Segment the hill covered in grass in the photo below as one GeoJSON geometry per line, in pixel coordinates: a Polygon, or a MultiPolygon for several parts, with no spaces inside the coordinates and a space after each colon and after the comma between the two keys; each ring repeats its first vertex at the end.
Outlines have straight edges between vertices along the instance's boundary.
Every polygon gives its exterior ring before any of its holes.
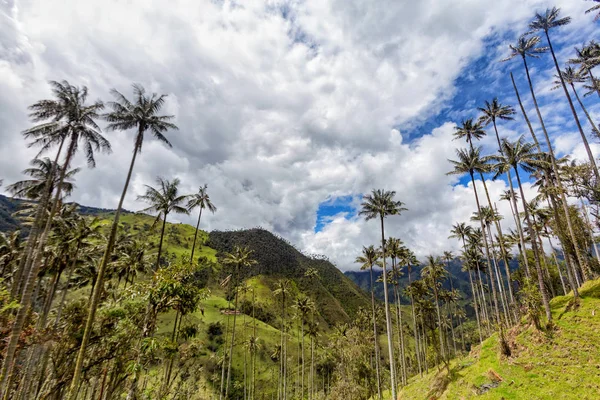
{"type": "Polygon", "coordinates": [[[572,295],[556,297],[551,302],[554,324],[553,328],[541,332],[525,320],[506,334],[511,350],[511,357],[501,356],[497,333],[484,341],[482,346],[474,347],[468,357],[451,361],[449,376],[445,368],[432,370],[422,377],[414,377],[400,393],[399,399],[557,399],[590,400],[600,398],[600,280],[586,282],[580,291],[581,298],[578,304],[574,304],[572,295]]]}

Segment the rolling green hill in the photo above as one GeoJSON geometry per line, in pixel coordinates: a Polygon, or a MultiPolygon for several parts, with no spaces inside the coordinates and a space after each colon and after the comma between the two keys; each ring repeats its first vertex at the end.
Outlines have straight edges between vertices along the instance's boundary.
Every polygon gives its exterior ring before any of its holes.
{"type": "Polygon", "coordinates": [[[600,280],[586,282],[580,290],[581,298],[579,305],[574,305],[572,296],[562,296],[554,298],[551,303],[555,326],[552,330],[542,333],[524,321],[506,334],[512,353],[508,358],[500,355],[497,335],[492,336],[483,342],[483,346],[476,346],[468,357],[451,362],[450,377],[445,370],[432,370],[422,377],[414,377],[399,395],[401,399],[507,399],[568,399],[579,400],[600,398],[600,307],[600,280]]]}

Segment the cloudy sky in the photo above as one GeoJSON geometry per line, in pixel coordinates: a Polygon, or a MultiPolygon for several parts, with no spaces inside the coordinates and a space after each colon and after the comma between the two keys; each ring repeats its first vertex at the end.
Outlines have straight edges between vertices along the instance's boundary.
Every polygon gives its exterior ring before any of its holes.
{"type": "MultiPolygon", "coordinates": [[[[148,138],[137,164],[125,206],[135,211],[144,207],[134,199],[159,176],[182,179],[182,192],[192,192],[205,182],[219,212],[204,219],[204,229],[234,229],[261,226],[283,236],[308,253],[327,254],[343,271],[357,267],[352,262],[363,245],[377,243],[378,222],[361,220],[355,213],[362,195],[374,188],[394,189],[409,211],[387,220],[387,234],[400,238],[420,256],[458,249],[458,243],[447,238],[453,222],[467,221],[475,206],[471,187],[464,178],[445,176],[456,148],[465,145],[451,139],[456,122],[478,114],[476,108],[497,95],[503,103],[516,105],[508,72],[513,71],[531,118],[535,119],[520,60],[499,63],[508,53],[508,45],[524,32],[533,14],[555,4],[574,19],[570,25],[553,33],[560,63],[572,56],[572,48],[598,36],[598,23],[584,13],[591,3],[577,0],[510,0],[492,1],[470,0],[243,0],[192,0],[188,1],[108,0],[0,0],[0,176],[6,184],[18,180],[36,151],[27,147],[19,132],[29,127],[27,105],[50,96],[48,81],[67,79],[71,84],[88,86],[92,98],[109,100],[111,87],[129,95],[133,81],[169,97],[164,112],[175,115],[180,130],[168,134],[173,150],[148,138]]],[[[115,208],[123,184],[133,145],[131,132],[106,133],[114,153],[97,157],[97,168],[80,172],[72,199],[86,205],[115,208]]],[[[532,74],[549,130],[559,153],[585,157],[563,94],[550,90],[553,71],[549,56],[533,62],[532,74]]],[[[525,132],[521,115],[515,121],[501,126],[501,135],[515,138],[525,132]]],[[[488,185],[495,200],[507,186],[501,179],[488,185]]],[[[596,117],[600,116],[598,98],[584,99],[596,117]]],[[[481,141],[486,151],[494,151],[494,137],[481,141]]],[[[192,222],[193,217],[173,216],[174,221],[192,222]]],[[[509,204],[498,203],[498,207],[509,217],[509,204]]],[[[78,157],[72,165],[84,167],[84,160],[78,157]]]]}

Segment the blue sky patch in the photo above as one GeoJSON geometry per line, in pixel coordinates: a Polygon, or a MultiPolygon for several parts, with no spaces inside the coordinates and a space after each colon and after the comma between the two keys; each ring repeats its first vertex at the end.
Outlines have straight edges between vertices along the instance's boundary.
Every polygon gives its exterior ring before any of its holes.
{"type": "Polygon", "coordinates": [[[355,216],[358,210],[356,208],[356,199],[362,197],[362,195],[357,195],[355,196],[349,195],[347,196],[333,197],[325,201],[320,203],[317,212],[316,224],[314,230],[316,232],[320,232],[327,224],[331,222],[332,218],[343,212],[346,219],[350,219],[355,216]]]}

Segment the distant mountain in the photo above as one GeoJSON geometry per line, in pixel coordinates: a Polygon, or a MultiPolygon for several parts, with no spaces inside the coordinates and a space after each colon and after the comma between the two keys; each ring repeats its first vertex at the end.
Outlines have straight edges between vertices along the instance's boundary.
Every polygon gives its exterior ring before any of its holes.
{"type": "Polygon", "coordinates": [[[259,263],[241,272],[244,279],[258,275],[276,279],[269,279],[272,286],[278,278],[285,278],[293,280],[299,290],[310,296],[316,301],[318,310],[321,315],[330,325],[339,322],[346,322],[355,315],[359,307],[369,308],[368,295],[331,263],[323,258],[315,258],[304,255],[285,240],[263,229],[257,228],[248,230],[232,231],[216,231],[210,232],[206,246],[215,249],[218,257],[221,253],[233,251],[234,246],[247,246],[254,251],[252,256],[259,263]],[[309,279],[304,276],[309,267],[318,271],[318,279],[309,279]]]}
{"type": "MultiPolygon", "coordinates": [[[[449,278],[444,282],[443,287],[447,289],[453,288],[457,289],[462,293],[464,298],[470,297],[470,286],[468,274],[462,271],[462,264],[457,258],[449,264],[449,278]]],[[[348,271],[344,274],[366,292],[370,292],[370,274],[368,270],[362,271],[348,271]]],[[[384,274],[380,268],[374,268],[374,285],[375,297],[383,301],[384,297],[383,282],[376,282],[384,274]]],[[[421,274],[422,266],[417,266],[412,268],[411,273],[411,280],[421,279],[421,274]]],[[[404,275],[400,280],[399,284],[401,288],[405,288],[409,283],[406,266],[402,270],[404,275]]],[[[409,300],[406,296],[402,296],[401,303],[405,304],[409,304],[409,300]]],[[[388,290],[388,294],[392,297],[393,291],[391,284],[388,290]]]]}

